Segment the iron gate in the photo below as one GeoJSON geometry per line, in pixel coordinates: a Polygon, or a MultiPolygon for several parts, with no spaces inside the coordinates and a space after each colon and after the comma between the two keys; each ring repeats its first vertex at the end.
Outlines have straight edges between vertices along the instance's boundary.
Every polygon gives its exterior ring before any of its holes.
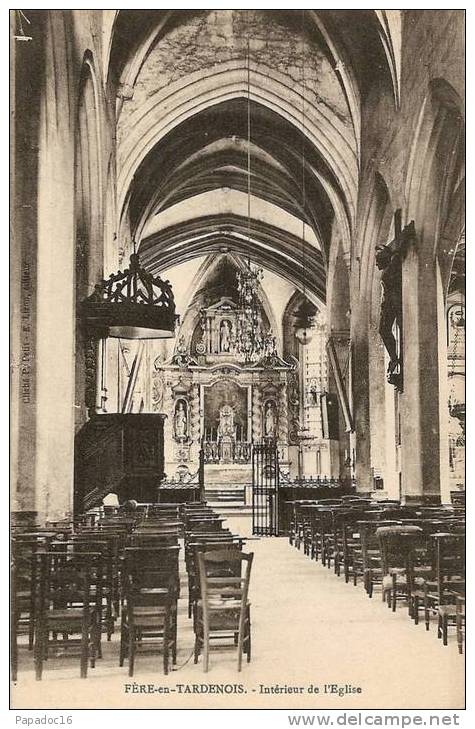
{"type": "Polygon", "coordinates": [[[271,536],[278,535],[278,502],[279,468],[278,451],[275,443],[263,443],[253,445],[252,460],[253,472],[252,495],[253,534],[258,535],[271,536]]]}

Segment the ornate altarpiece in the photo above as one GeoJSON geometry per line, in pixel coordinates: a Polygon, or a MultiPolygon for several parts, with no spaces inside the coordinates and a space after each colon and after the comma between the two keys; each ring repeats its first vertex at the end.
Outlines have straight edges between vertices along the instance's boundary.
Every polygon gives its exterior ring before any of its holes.
{"type": "Polygon", "coordinates": [[[254,364],[243,364],[234,346],[239,309],[231,299],[222,298],[215,304],[199,311],[190,335],[180,334],[173,357],[164,363],[157,358],[153,364],[151,400],[153,412],[165,412],[165,472],[170,479],[187,471],[192,475],[198,470],[200,449],[204,450],[205,462],[225,465],[236,464],[251,464],[251,444],[266,439],[274,440],[278,443],[280,460],[284,468],[288,462],[289,428],[287,388],[296,366],[295,362],[289,364],[275,354],[267,355],[254,364]]]}

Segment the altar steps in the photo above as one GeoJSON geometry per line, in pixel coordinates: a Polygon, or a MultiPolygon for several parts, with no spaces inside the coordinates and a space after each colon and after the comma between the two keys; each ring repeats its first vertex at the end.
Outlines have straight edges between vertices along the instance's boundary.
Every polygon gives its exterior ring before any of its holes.
{"type": "Polygon", "coordinates": [[[205,488],[205,496],[207,503],[222,514],[227,515],[251,513],[251,506],[245,503],[246,488],[247,484],[226,482],[221,484],[213,483],[205,488]]]}

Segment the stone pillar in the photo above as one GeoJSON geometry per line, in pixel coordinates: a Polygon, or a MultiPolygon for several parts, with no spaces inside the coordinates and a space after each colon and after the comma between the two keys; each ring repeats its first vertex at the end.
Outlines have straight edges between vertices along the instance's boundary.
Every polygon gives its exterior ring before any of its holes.
{"type": "Polygon", "coordinates": [[[354,435],[352,439],[354,446],[354,452],[353,457],[357,491],[367,492],[372,490],[373,486],[371,474],[371,442],[369,396],[369,371],[367,322],[362,315],[352,328],[351,384],[353,422],[354,420],[354,435]]]}
{"type": "Polygon", "coordinates": [[[440,470],[440,490],[442,503],[451,504],[450,491],[449,446],[449,411],[448,407],[449,393],[448,370],[447,333],[447,320],[445,299],[441,277],[440,268],[437,264],[437,293],[438,351],[439,393],[439,416],[440,470]]]}
{"type": "Polygon", "coordinates": [[[440,448],[439,381],[437,347],[438,340],[437,323],[437,284],[435,263],[428,254],[425,259],[419,258],[418,251],[419,244],[409,250],[403,265],[403,337],[404,359],[404,391],[400,399],[401,413],[402,469],[402,496],[406,501],[435,500],[440,499],[440,448]]]}
{"type": "MultiPolygon", "coordinates": [[[[361,464],[366,463],[362,456],[357,456],[357,449],[362,445],[365,434],[365,423],[368,417],[362,413],[358,422],[360,426],[359,433],[355,428],[355,413],[356,407],[362,406],[365,402],[363,395],[367,386],[367,375],[366,379],[366,386],[363,387],[360,380],[361,374],[358,368],[364,366],[365,360],[367,368],[367,359],[361,358],[361,353],[359,347],[359,331],[355,325],[355,333],[356,347],[354,341],[351,342],[351,356],[350,352],[350,335],[349,331],[332,332],[332,337],[341,373],[346,391],[350,411],[353,415],[353,430],[348,433],[342,405],[339,399],[339,450],[340,456],[339,471],[341,478],[358,478],[357,469],[357,461],[359,477],[362,478],[362,471],[361,464]]],[[[357,491],[369,491],[368,478],[357,482],[357,491]]],[[[329,379],[331,392],[337,392],[336,379],[333,372],[329,379]]]]}
{"type": "Polygon", "coordinates": [[[58,33],[46,35],[46,76],[49,82],[42,100],[40,115],[38,190],[37,361],[36,499],[36,507],[39,514],[48,517],[60,517],[72,509],[73,492],[75,377],[74,359],[76,319],[75,314],[74,131],[69,125],[75,114],[69,107],[69,91],[65,71],[66,53],[61,60],[61,47],[66,48],[61,14],[51,13],[51,25],[58,33]]]}
{"type": "Polygon", "coordinates": [[[36,236],[37,218],[37,155],[35,145],[38,133],[38,111],[40,100],[40,70],[42,66],[40,42],[24,43],[15,41],[15,16],[11,12],[11,105],[16,107],[11,126],[11,218],[12,230],[10,252],[10,291],[11,295],[10,318],[10,393],[11,399],[10,416],[11,509],[21,513],[18,519],[36,521],[35,477],[36,464],[36,368],[37,240],[36,236]]]}
{"type": "Polygon", "coordinates": [[[384,475],[386,470],[386,447],[385,406],[386,394],[384,346],[376,326],[370,326],[368,333],[368,368],[370,385],[369,390],[370,420],[371,450],[371,466],[384,475]]]}
{"type": "Polygon", "coordinates": [[[382,340],[374,324],[369,330],[369,391],[371,438],[371,466],[382,474],[385,489],[380,493],[383,497],[399,499],[399,477],[396,467],[396,452],[397,448],[395,422],[396,414],[395,401],[399,396],[394,387],[386,382],[386,374],[388,359],[382,340]]]}

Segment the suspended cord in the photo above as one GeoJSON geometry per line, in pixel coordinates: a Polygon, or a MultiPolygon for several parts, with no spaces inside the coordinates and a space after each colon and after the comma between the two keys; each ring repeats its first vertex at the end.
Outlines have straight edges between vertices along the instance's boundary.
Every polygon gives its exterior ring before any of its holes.
{"type": "Polygon", "coordinates": [[[250,49],[249,26],[249,21],[246,25],[247,27],[247,143],[247,175],[248,179],[247,182],[248,208],[247,212],[248,220],[248,235],[250,240],[251,234],[251,119],[250,96],[250,49]]]}
{"type": "Polygon", "coordinates": [[[301,183],[302,191],[302,255],[303,277],[303,291],[305,299],[306,297],[306,278],[305,223],[306,194],[305,175],[306,160],[305,155],[305,139],[306,129],[305,106],[305,39],[304,35],[305,23],[305,12],[302,8],[301,15],[302,58],[302,153],[301,151],[302,163],[301,183]]]}

